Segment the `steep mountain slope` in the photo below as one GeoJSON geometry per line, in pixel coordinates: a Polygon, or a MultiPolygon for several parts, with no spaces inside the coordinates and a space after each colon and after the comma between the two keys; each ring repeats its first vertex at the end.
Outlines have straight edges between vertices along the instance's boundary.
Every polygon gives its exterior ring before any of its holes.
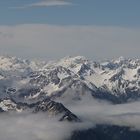
{"type": "Polygon", "coordinates": [[[30,113],[36,113],[43,112],[48,114],[46,115],[53,116],[57,116],[58,114],[59,118],[59,121],[63,121],[65,120],[69,121],[80,122],[81,120],[74,114],[70,111],[61,103],[56,102],[51,100],[47,98],[48,99],[45,99],[41,101],[39,101],[35,103],[30,103],[30,104],[22,102],[17,102],[12,99],[11,100],[9,99],[1,100],[0,103],[0,112],[4,113],[5,112],[11,112],[9,111],[17,112],[22,113],[20,112],[28,111],[30,113]]]}

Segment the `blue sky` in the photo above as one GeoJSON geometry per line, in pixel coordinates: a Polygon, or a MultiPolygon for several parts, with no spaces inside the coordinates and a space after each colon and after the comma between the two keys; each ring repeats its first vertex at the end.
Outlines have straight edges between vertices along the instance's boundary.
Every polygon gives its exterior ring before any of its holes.
{"type": "Polygon", "coordinates": [[[119,56],[140,58],[139,51],[140,53],[140,0],[0,0],[0,55],[9,55],[27,58],[52,59],[56,59],[71,55],[71,56],[82,55],[93,60],[108,59],[119,57],[119,56]]]}
{"type": "Polygon", "coordinates": [[[72,3],[71,5],[67,5],[57,6],[58,5],[50,6],[42,6],[19,8],[20,7],[26,6],[34,3],[41,2],[41,0],[0,0],[0,24],[3,25],[17,24],[30,23],[43,23],[59,25],[106,25],[110,26],[110,25],[131,27],[135,27],[140,26],[140,1],[138,0],[70,0],[66,2],[72,3]]]}

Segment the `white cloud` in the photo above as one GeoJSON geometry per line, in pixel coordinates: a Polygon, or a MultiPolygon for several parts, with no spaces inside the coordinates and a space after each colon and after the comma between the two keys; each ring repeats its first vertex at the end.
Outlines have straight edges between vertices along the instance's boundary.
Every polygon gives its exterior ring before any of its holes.
{"type": "Polygon", "coordinates": [[[43,0],[43,1],[31,4],[30,6],[32,7],[45,6],[60,6],[67,5],[71,5],[71,3],[63,0],[43,0]]]}
{"type": "Polygon", "coordinates": [[[83,55],[90,58],[95,59],[100,59],[117,57],[121,56],[130,57],[139,57],[140,47],[140,38],[139,40],[140,33],[140,29],[135,29],[119,27],[95,26],[61,26],[57,25],[37,24],[22,24],[24,25],[6,26],[0,26],[0,54],[4,54],[15,55],[19,57],[38,58],[54,59],[63,57],[67,55],[83,55]]]}
{"type": "Polygon", "coordinates": [[[83,100],[79,101],[73,102],[70,104],[66,104],[68,108],[82,119],[82,123],[63,122],[59,122],[57,117],[50,117],[44,112],[45,113],[34,114],[30,114],[27,112],[21,113],[10,112],[12,113],[4,113],[0,115],[0,135],[2,140],[35,140],[62,140],[66,139],[70,137],[73,131],[78,130],[85,130],[89,128],[92,128],[96,126],[96,124],[111,124],[115,125],[132,127],[135,130],[139,130],[140,132],[140,103],[139,101],[131,103],[115,105],[110,104],[110,103],[99,100],[88,98],[84,98],[83,100]]]}
{"type": "Polygon", "coordinates": [[[121,104],[114,105],[108,102],[102,100],[92,99],[87,98],[87,99],[80,101],[74,102],[70,104],[66,104],[64,103],[68,108],[82,119],[88,127],[91,127],[91,125],[100,124],[108,124],[122,126],[127,126],[140,131],[140,111],[139,104],[140,106],[140,101],[133,102],[129,103],[121,104]],[[89,125],[86,124],[87,121],[89,125]]]}
{"type": "Polygon", "coordinates": [[[69,137],[70,136],[71,128],[72,130],[71,125],[70,127],[66,121],[66,123],[62,123],[56,120],[56,118],[52,118],[48,117],[47,116],[44,112],[44,114],[31,114],[27,113],[19,114],[14,113],[10,114],[1,114],[0,119],[1,126],[0,127],[0,135],[2,140],[26,140],[62,140],[69,137]]]}
{"type": "Polygon", "coordinates": [[[39,2],[33,3],[27,5],[16,7],[13,8],[20,9],[21,9],[33,7],[42,7],[55,6],[61,6],[72,5],[72,3],[64,0],[39,0],[39,2]]]}

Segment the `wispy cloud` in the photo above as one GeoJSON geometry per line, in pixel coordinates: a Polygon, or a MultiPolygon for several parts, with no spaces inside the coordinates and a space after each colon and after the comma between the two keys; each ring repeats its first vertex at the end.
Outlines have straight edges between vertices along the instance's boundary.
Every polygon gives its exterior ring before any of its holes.
{"type": "Polygon", "coordinates": [[[45,6],[60,6],[67,5],[71,5],[72,3],[62,0],[45,0],[35,3],[28,5],[32,7],[45,6]]]}
{"type": "Polygon", "coordinates": [[[44,7],[57,6],[63,6],[72,5],[72,3],[64,0],[39,0],[39,2],[29,4],[17,7],[14,7],[12,8],[21,9],[34,7],[44,7]]]}

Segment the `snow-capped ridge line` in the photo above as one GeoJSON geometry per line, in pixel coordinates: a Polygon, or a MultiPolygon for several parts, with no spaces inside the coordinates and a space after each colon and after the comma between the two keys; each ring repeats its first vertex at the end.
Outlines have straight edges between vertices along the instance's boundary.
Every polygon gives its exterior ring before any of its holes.
{"type": "Polygon", "coordinates": [[[0,98],[3,98],[9,96],[9,94],[16,97],[19,100],[33,100],[48,96],[48,97],[52,97],[56,96],[56,98],[61,96],[64,98],[77,99],[81,99],[83,95],[90,95],[96,97],[108,99],[108,98],[116,98],[127,101],[133,99],[140,98],[140,59],[129,59],[122,57],[116,59],[110,60],[103,62],[97,62],[89,60],[82,56],[78,56],[72,57],[71,56],[63,58],[59,60],[53,61],[40,61],[26,60],[14,57],[4,56],[0,56],[0,84],[1,82],[0,89],[1,87],[0,94],[0,98]]]}

